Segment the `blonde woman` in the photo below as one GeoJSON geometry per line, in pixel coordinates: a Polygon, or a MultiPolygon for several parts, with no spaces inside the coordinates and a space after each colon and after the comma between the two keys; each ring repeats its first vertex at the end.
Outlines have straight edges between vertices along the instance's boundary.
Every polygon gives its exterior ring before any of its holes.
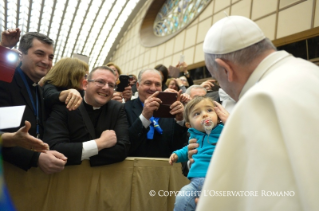
{"type": "Polygon", "coordinates": [[[44,78],[44,100],[46,108],[50,111],[53,105],[57,103],[65,103],[67,108],[70,110],[76,110],[80,105],[82,101],[82,97],[80,93],[83,90],[82,83],[89,71],[88,64],[76,58],[61,58],[54,66],[44,78]]]}

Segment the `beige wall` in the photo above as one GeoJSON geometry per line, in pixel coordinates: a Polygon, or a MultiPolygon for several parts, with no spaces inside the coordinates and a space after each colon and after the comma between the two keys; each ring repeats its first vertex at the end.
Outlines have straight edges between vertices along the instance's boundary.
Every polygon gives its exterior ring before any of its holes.
{"type": "Polygon", "coordinates": [[[185,61],[189,64],[195,64],[204,62],[204,55],[202,51],[203,41],[206,33],[212,24],[225,16],[225,12],[231,15],[238,15],[250,18],[258,24],[269,39],[275,40],[307,30],[314,28],[319,26],[319,0],[225,0],[213,0],[206,8],[191,24],[175,37],[168,41],[158,46],[150,48],[146,48],[140,45],[139,39],[139,30],[144,16],[152,0],[146,2],[132,22],[120,42],[117,49],[113,54],[112,60],[121,67],[124,73],[132,73],[137,75],[139,71],[148,67],[154,67],[158,64],[163,64],[166,66],[177,64],[181,55],[185,55],[185,61]]]}

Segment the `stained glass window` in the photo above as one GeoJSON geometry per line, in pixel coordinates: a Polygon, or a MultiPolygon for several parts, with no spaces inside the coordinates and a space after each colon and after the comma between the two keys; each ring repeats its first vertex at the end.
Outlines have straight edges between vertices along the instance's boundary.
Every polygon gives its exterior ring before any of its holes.
{"type": "Polygon", "coordinates": [[[158,13],[156,18],[154,22],[153,30],[155,35],[160,36],[165,36],[179,31],[190,23],[205,7],[212,0],[167,0],[162,7],[158,13]]]}

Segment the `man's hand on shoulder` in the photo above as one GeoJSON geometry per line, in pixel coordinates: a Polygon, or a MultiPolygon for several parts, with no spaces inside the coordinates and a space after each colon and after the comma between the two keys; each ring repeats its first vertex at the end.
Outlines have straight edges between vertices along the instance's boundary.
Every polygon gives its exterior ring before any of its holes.
{"type": "Polygon", "coordinates": [[[66,158],[63,154],[56,151],[51,150],[40,154],[38,161],[38,165],[39,167],[44,173],[49,174],[55,173],[59,172],[63,170],[65,165],[67,161],[67,156],[66,158]]]}

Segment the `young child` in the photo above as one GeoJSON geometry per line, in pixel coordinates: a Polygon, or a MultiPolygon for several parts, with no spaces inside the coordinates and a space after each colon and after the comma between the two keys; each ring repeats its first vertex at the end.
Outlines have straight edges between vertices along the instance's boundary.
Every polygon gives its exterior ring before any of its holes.
{"type": "MultiPolygon", "coordinates": [[[[184,114],[185,124],[190,134],[190,139],[196,138],[199,145],[197,154],[193,154],[194,163],[192,164],[187,177],[191,180],[191,183],[183,187],[176,197],[175,206],[174,210],[196,210],[195,198],[199,197],[205,178],[212,155],[215,149],[216,144],[223,128],[223,125],[219,123],[218,117],[214,110],[214,103],[212,99],[207,97],[196,97],[186,104],[184,114]]],[[[173,152],[168,162],[172,165],[175,162],[184,162],[188,160],[188,150],[186,145],[184,148],[173,152]]]]}

